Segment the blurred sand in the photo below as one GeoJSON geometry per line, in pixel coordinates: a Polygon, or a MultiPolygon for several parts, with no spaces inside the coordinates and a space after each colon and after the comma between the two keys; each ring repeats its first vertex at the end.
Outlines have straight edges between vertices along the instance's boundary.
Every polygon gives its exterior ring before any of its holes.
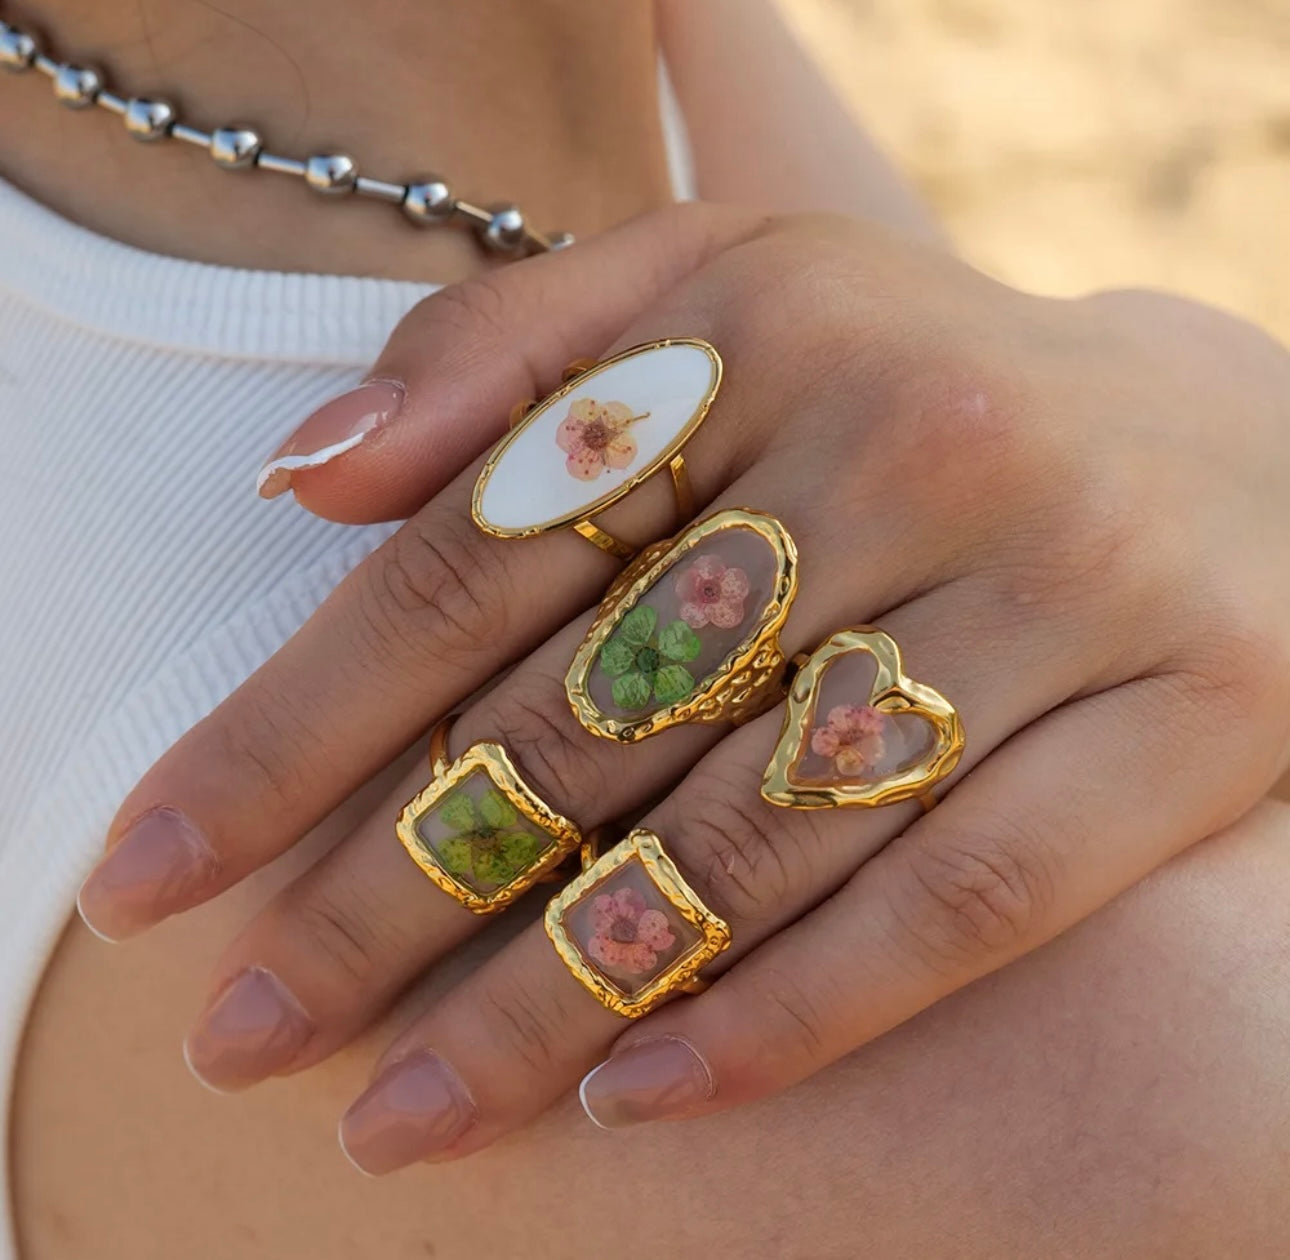
{"type": "Polygon", "coordinates": [[[1185,292],[1253,318],[1290,343],[1290,0],[783,0],[786,11],[869,126],[934,202],[967,257],[1002,279],[1039,291],[1066,294],[1106,286],[1149,285],[1185,292]]]}

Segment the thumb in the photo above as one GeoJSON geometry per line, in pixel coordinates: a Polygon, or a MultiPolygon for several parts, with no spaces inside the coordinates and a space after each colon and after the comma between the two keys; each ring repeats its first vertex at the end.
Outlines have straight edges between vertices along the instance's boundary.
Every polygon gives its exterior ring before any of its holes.
{"type": "Polygon", "coordinates": [[[691,203],[648,214],[582,244],[487,272],[434,293],[411,310],[397,326],[363,385],[318,409],[293,433],[262,470],[257,488],[267,499],[291,490],[306,509],[336,522],[361,523],[408,517],[502,436],[516,402],[550,393],[571,361],[603,352],[641,312],[717,254],[761,230],[766,216],[742,209],[691,203]]]}

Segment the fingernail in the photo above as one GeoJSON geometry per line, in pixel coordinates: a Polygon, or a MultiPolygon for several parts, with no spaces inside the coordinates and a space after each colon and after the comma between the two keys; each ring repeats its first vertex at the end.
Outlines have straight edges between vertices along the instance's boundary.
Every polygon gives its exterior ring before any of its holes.
{"type": "Polygon", "coordinates": [[[220,1093],[233,1092],[260,1082],[292,1063],[314,1032],[314,1024],[296,998],[270,970],[253,966],[236,977],[204,1012],[184,1043],[185,1059],[194,1076],[205,1086],[220,1093]]]}
{"type": "Polygon", "coordinates": [[[105,940],[118,941],[148,928],[170,915],[196,904],[217,873],[220,863],[199,830],[181,812],[164,806],[148,812],[135,821],[90,874],[78,892],[77,909],[89,929],[105,940]]]}
{"type": "Polygon", "coordinates": [[[706,1061],[688,1041],[678,1037],[663,1037],[635,1044],[615,1054],[583,1078],[578,1095],[587,1116],[601,1128],[614,1129],[682,1114],[709,1099],[715,1094],[715,1083],[706,1061]]]}
{"type": "Polygon", "coordinates": [[[476,1122],[476,1109],[468,1090],[449,1064],[432,1051],[418,1051],[389,1065],[348,1110],[340,1122],[339,1135],[342,1150],[359,1171],[377,1177],[441,1152],[452,1145],[476,1122]]]}
{"type": "Polygon", "coordinates": [[[265,465],[257,478],[257,491],[263,498],[272,499],[289,490],[293,474],[300,470],[320,467],[356,447],[376,428],[392,419],[401,408],[404,398],[404,387],[395,381],[378,380],[367,382],[329,402],[306,419],[288,440],[265,465]]]}

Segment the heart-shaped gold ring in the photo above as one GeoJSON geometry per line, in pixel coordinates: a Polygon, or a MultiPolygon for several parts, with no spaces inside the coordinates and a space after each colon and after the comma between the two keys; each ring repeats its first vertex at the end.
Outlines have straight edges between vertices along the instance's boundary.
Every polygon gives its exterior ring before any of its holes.
{"type": "Polygon", "coordinates": [[[903,671],[899,647],[888,634],[871,626],[838,631],[806,658],[792,680],[778,742],[763,778],[761,794],[770,803],[788,808],[877,807],[917,797],[929,808],[932,788],[954,771],[965,745],[964,727],[956,710],[937,690],[908,678],[903,671]]]}

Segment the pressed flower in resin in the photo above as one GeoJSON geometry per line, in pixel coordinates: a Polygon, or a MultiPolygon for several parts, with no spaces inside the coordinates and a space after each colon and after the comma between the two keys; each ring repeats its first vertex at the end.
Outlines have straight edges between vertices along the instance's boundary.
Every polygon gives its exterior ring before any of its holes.
{"type": "Polygon", "coordinates": [[[679,618],[660,627],[658,613],[654,607],[642,603],[629,612],[614,635],[606,642],[599,655],[599,666],[612,680],[612,698],[617,707],[630,711],[640,711],[653,702],[664,707],[685,699],[694,691],[696,680],[685,664],[696,659],[702,650],[702,642],[692,628],[679,618]]]}
{"type": "Polygon", "coordinates": [[[741,568],[727,564],[719,555],[706,553],[698,557],[677,575],[675,589],[680,605],[680,615],[687,625],[696,630],[710,624],[720,629],[731,629],[740,625],[745,616],[745,602],[751,589],[748,574],[741,568]]]}
{"type": "Polygon", "coordinates": [[[591,908],[591,936],[587,943],[587,953],[606,968],[633,976],[641,976],[653,972],[658,965],[659,955],[673,946],[677,940],[665,914],[659,909],[649,908],[643,896],[635,888],[623,887],[612,893],[602,893],[594,897],[591,908]]]}
{"type": "Polygon", "coordinates": [[[636,457],[638,448],[636,440],[629,431],[631,425],[646,418],[649,413],[634,414],[631,408],[620,402],[603,403],[588,397],[574,402],[556,432],[556,443],[566,455],[566,468],[570,475],[580,480],[592,481],[606,471],[626,469],[636,457]]]}
{"type": "Polygon", "coordinates": [[[829,711],[825,725],[814,728],[811,737],[811,748],[814,753],[831,760],[838,774],[848,778],[859,778],[883,761],[886,751],[885,733],[887,720],[883,713],[872,706],[847,704],[834,707],[829,711]]]}
{"type": "Polygon", "coordinates": [[[439,861],[448,873],[472,888],[485,889],[507,885],[530,867],[550,842],[528,830],[512,802],[496,788],[488,788],[476,800],[464,791],[456,790],[445,797],[435,812],[450,833],[433,845],[439,861]]]}

